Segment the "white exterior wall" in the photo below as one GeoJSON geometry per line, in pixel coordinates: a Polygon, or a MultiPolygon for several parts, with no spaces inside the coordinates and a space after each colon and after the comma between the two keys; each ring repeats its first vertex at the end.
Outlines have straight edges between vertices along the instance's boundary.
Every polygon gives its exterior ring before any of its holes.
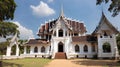
{"type": "Polygon", "coordinates": [[[95,49],[96,49],[95,52],[92,52],[92,48],[91,43],[87,43],[83,42],[85,43],[79,43],[71,44],[69,52],[69,58],[73,58],[77,56],[78,54],[78,57],[85,58],[85,54],[87,57],[88,58],[92,58],[93,56],[93,55],[97,54],[97,45],[95,49]],[[78,45],[80,50],[80,52],[75,52],[75,45],[78,45]],[[87,45],[88,47],[88,52],[84,52],[84,46],[87,45]]]}
{"type": "Polygon", "coordinates": [[[100,58],[109,57],[110,58],[118,56],[118,53],[116,41],[116,37],[113,30],[112,30],[110,26],[109,27],[103,19],[102,24],[99,30],[98,31],[97,37],[98,39],[98,57],[100,58]],[[103,52],[103,48],[102,47],[105,42],[111,43],[110,44],[111,48],[111,52],[109,53],[105,53],[103,52]],[[104,36],[104,30],[106,32],[108,36],[104,36]],[[99,37],[102,36],[102,38],[99,37]],[[112,38],[109,37],[112,36],[112,38]]]}
{"type": "Polygon", "coordinates": [[[63,44],[63,53],[64,51],[67,55],[69,48],[68,49],[69,45],[70,41],[69,42],[70,38],[69,40],[70,37],[63,37],[65,38],[61,37],[53,37],[52,43],[53,41],[52,48],[53,46],[52,50],[54,50],[53,53],[54,56],[53,57],[54,59],[55,53],[59,52],[58,51],[58,45],[61,41],[63,44]]]}
{"type": "MultiPolygon", "coordinates": [[[[109,37],[107,38],[102,37],[104,38],[100,38],[100,36],[98,36],[98,57],[101,57],[99,58],[104,57],[112,57],[110,58],[115,57],[116,49],[117,45],[116,44],[116,37],[113,33],[112,38],[109,37]],[[111,48],[111,52],[109,53],[105,53],[103,52],[103,48],[102,47],[105,42],[111,43],[110,44],[111,48]]],[[[117,52],[118,53],[118,49],[117,52]]],[[[118,56],[118,54],[116,55],[118,56]]]]}
{"type": "MultiPolygon", "coordinates": [[[[73,58],[75,58],[77,54],[79,57],[85,57],[85,54],[88,58],[92,58],[95,53],[96,55],[96,52],[93,53],[91,50],[92,50],[91,47],[91,43],[86,42],[82,42],[76,43],[79,45],[80,51],[81,52],[77,53],[75,51],[75,45],[77,44],[72,43],[72,39],[71,35],[68,34],[71,33],[67,27],[66,27],[64,23],[66,22],[62,20],[60,20],[56,22],[57,25],[56,26],[53,30],[53,33],[56,32],[56,36],[52,35],[51,42],[50,46],[51,44],[51,50],[49,53],[49,46],[47,45],[46,47],[45,45],[46,51],[45,53],[41,53],[40,49],[41,51],[41,45],[35,45],[31,45],[30,54],[32,57],[35,57],[35,55],[38,55],[39,57],[44,54],[51,55],[53,60],[55,58],[55,54],[58,53],[58,45],[61,41],[63,44],[63,52],[67,54],[66,55],[68,59],[73,58]],[[59,36],[59,29],[62,29],[63,31],[63,37],[59,37],[58,34],[59,36]],[[83,49],[84,45],[87,45],[88,47],[88,52],[84,52],[83,49]],[[38,53],[34,53],[34,48],[37,46],[38,48],[38,53]],[[67,32],[67,35],[64,33],[67,32]]],[[[79,36],[83,36],[86,34],[84,33],[80,34],[79,32],[79,36]]],[[[96,49],[97,51],[97,48],[96,49]]]]}
{"type": "MultiPolygon", "coordinates": [[[[73,58],[75,58],[77,56],[82,58],[86,56],[88,57],[86,58],[91,58],[95,55],[99,55],[97,56],[101,58],[104,57],[118,57],[118,52],[116,42],[116,37],[114,33],[114,31],[112,31],[108,24],[104,23],[101,24],[100,31],[99,29],[97,33],[96,37],[97,35],[98,44],[95,44],[95,52],[92,52],[92,44],[89,42],[83,42],[73,43],[72,40],[72,36],[73,36],[75,35],[70,33],[74,33],[69,29],[68,30],[68,26],[67,28],[65,24],[66,23],[65,18],[64,20],[63,15],[62,17],[61,15],[62,19],[60,18],[57,20],[52,33],[53,33],[52,37],[51,35],[51,40],[49,45],[45,45],[45,53],[41,53],[41,49],[42,45],[35,45],[31,45],[30,50],[30,54],[24,54],[21,56],[31,57],[35,57],[36,54],[38,58],[39,57],[43,57],[41,56],[43,55],[47,56],[45,57],[52,56],[52,59],[56,58],[55,57],[55,55],[58,51],[58,43],[62,42],[63,44],[63,52],[67,54],[66,55],[68,59],[73,58]],[[111,53],[103,53],[103,51],[102,47],[105,42],[106,42],[110,43],[111,49],[111,53]],[[76,53],[75,50],[75,46],[76,44],[79,45],[80,50],[81,51],[76,53]],[[62,29],[63,31],[63,37],[59,37],[59,30],[62,29]],[[103,35],[104,33],[102,32],[107,31],[106,33],[110,35],[107,36],[110,36],[106,38],[105,39],[103,35]],[[88,52],[84,52],[84,48],[83,50],[84,45],[87,45],[88,47],[88,52]],[[38,48],[38,53],[34,53],[34,48],[37,46],[38,48]],[[50,45],[51,47],[51,51],[49,51],[50,45]],[[56,32],[56,35],[54,36],[54,32],[56,32]],[[103,38],[100,38],[101,34],[103,37],[103,38]],[[67,32],[67,35],[64,33],[67,32]],[[112,38],[109,37],[112,36],[112,38]]],[[[78,35],[79,36],[86,36],[86,35],[85,31],[84,33],[79,32],[78,35]]],[[[102,22],[104,22],[103,20],[102,22]]]]}
{"type": "Polygon", "coordinates": [[[38,57],[42,57],[42,55],[45,55],[47,58],[49,54],[50,56],[49,48],[51,47],[47,45],[48,46],[44,46],[45,48],[45,52],[43,53],[42,54],[41,49],[42,45],[31,45],[30,48],[30,53],[22,54],[21,55],[21,56],[28,57],[35,57],[35,55],[38,57]],[[36,53],[34,52],[34,48],[37,47],[38,48],[38,52],[36,53]]]}

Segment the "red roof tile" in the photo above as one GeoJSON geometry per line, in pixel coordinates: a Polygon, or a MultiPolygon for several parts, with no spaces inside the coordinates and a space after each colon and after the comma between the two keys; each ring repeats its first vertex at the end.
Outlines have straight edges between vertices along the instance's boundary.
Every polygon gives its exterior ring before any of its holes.
{"type": "MultiPolygon", "coordinates": [[[[72,27],[72,31],[77,32],[81,32],[82,33],[86,32],[86,28],[85,28],[84,24],[79,22],[67,19],[64,20],[67,20],[67,25],[70,25],[67,27],[72,27]]],[[[47,23],[44,25],[39,29],[39,33],[37,34],[42,35],[41,33],[42,33],[47,30],[47,33],[51,33],[49,31],[49,29],[53,28],[53,27],[55,24],[57,20],[57,19],[52,21],[48,23],[47,23]]]]}
{"type": "Polygon", "coordinates": [[[82,42],[87,41],[87,37],[85,36],[74,36],[73,38],[72,36],[72,41],[75,42],[82,42]]]}
{"type": "Polygon", "coordinates": [[[86,42],[84,41],[91,42],[97,42],[97,38],[93,36],[75,36],[73,37],[72,38],[72,42],[86,42]]]}
{"type": "Polygon", "coordinates": [[[37,39],[31,39],[27,42],[29,43],[25,43],[29,45],[40,44],[45,44],[49,43],[45,40],[37,39]]]}

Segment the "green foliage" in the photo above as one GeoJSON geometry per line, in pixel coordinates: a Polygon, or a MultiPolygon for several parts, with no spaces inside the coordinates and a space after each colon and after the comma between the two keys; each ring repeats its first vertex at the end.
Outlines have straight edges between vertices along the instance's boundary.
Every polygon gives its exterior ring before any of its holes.
{"type": "Polygon", "coordinates": [[[13,35],[17,32],[18,32],[17,28],[18,26],[13,23],[8,22],[4,22],[4,20],[8,20],[11,19],[11,21],[14,17],[14,13],[16,8],[16,2],[15,4],[14,0],[0,0],[0,37],[2,37],[6,38],[6,36],[13,35]]]}
{"type": "Polygon", "coordinates": [[[16,2],[15,4],[14,0],[0,0],[0,21],[12,19],[11,20],[14,18],[14,14],[16,7],[16,2]]]}
{"type": "Polygon", "coordinates": [[[120,10],[120,0],[101,0],[97,0],[97,3],[95,4],[99,5],[103,2],[108,3],[110,1],[112,2],[110,4],[108,10],[109,11],[113,13],[112,16],[114,17],[119,14],[120,10]]]}
{"type": "Polygon", "coordinates": [[[19,42],[21,46],[28,41],[26,40],[21,40],[17,41],[19,42]]]}
{"type": "Polygon", "coordinates": [[[30,46],[27,46],[27,53],[30,53],[30,46]]]}
{"type": "Polygon", "coordinates": [[[19,27],[15,24],[10,22],[0,22],[0,37],[2,37],[6,38],[6,36],[13,35],[15,35],[16,31],[18,33],[20,32],[16,29],[19,27]]]}
{"type": "MultiPolygon", "coordinates": [[[[24,50],[24,46],[23,45],[28,41],[26,40],[21,40],[17,41],[21,44],[19,44],[20,54],[23,54],[24,50]]],[[[27,50],[28,50],[28,49],[27,48],[27,50]]]]}
{"type": "Polygon", "coordinates": [[[26,59],[21,59],[7,60],[3,60],[3,67],[43,67],[48,64],[51,60],[52,59],[48,59],[36,58],[24,58],[26,59]]]}
{"type": "Polygon", "coordinates": [[[2,55],[6,53],[6,46],[10,44],[9,43],[8,41],[4,42],[1,42],[0,45],[0,55],[2,55]]]}
{"type": "Polygon", "coordinates": [[[11,54],[11,55],[15,55],[16,53],[16,45],[14,45],[13,47],[12,45],[11,54]]]}

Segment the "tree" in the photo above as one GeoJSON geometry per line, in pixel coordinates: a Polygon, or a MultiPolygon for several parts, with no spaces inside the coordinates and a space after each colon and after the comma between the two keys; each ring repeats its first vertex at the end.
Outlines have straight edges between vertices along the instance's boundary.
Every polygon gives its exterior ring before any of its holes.
{"type": "MultiPolygon", "coordinates": [[[[0,38],[6,38],[6,36],[15,35],[15,33],[19,32],[18,33],[20,32],[16,29],[19,27],[15,24],[10,22],[5,22],[5,20],[9,20],[9,19],[13,20],[14,16],[14,14],[16,7],[16,2],[15,4],[14,0],[0,0],[0,38]]],[[[0,50],[1,54],[3,54],[5,50],[7,45],[9,45],[9,41],[6,39],[8,41],[0,43],[0,50]]]]}
{"type": "Polygon", "coordinates": [[[21,55],[24,51],[24,46],[23,45],[28,41],[26,40],[20,40],[18,41],[19,43],[20,53],[21,55]]]}
{"type": "Polygon", "coordinates": [[[5,52],[6,49],[6,46],[10,44],[9,43],[8,41],[4,42],[1,42],[0,45],[0,55],[6,54],[6,50],[5,52]]]}
{"type": "Polygon", "coordinates": [[[14,18],[14,14],[16,7],[16,2],[15,4],[14,0],[0,0],[0,21],[12,19],[11,20],[14,18]]]}
{"type": "Polygon", "coordinates": [[[120,10],[120,0],[97,0],[96,4],[99,5],[104,2],[107,3],[111,1],[111,2],[108,9],[109,12],[112,12],[112,16],[114,17],[119,14],[120,10]]]}
{"type": "Polygon", "coordinates": [[[16,8],[16,2],[15,4],[14,0],[0,0],[0,37],[2,37],[6,38],[6,36],[13,35],[17,32],[18,32],[17,28],[18,26],[12,23],[8,22],[4,22],[4,20],[8,20],[11,19],[11,21],[14,17],[14,13],[16,8]]]}
{"type": "MultiPolygon", "coordinates": [[[[0,60],[4,58],[3,57],[2,55],[6,53],[5,49],[6,51],[6,46],[9,45],[9,42],[7,41],[5,42],[0,43],[0,60]]],[[[2,67],[2,61],[0,61],[0,67],[2,67]]]]}
{"type": "Polygon", "coordinates": [[[6,36],[13,35],[15,35],[15,33],[19,33],[18,29],[17,31],[18,26],[16,24],[9,22],[0,22],[0,37],[2,37],[6,38],[6,36]]]}

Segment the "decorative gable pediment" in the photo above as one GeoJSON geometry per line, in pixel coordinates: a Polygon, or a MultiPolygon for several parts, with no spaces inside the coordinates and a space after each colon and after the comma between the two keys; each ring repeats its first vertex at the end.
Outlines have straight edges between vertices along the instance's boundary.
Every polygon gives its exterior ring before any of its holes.
{"type": "Polygon", "coordinates": [[[65,23],[67,23],[63,20],[61,19],[56,22],[56,27],[54,28],[61,29],[68,29],[65,23]]]}
{"type": "Polygon", "coordinates": [[[93,33],[94,34],[102,34],[104,32],[115,34],[119,33],[118,32],[118,31],[108,20],[105,16],[103,12],[102,15],[102,16],[98,26],[96,28],[93,33]]]}

